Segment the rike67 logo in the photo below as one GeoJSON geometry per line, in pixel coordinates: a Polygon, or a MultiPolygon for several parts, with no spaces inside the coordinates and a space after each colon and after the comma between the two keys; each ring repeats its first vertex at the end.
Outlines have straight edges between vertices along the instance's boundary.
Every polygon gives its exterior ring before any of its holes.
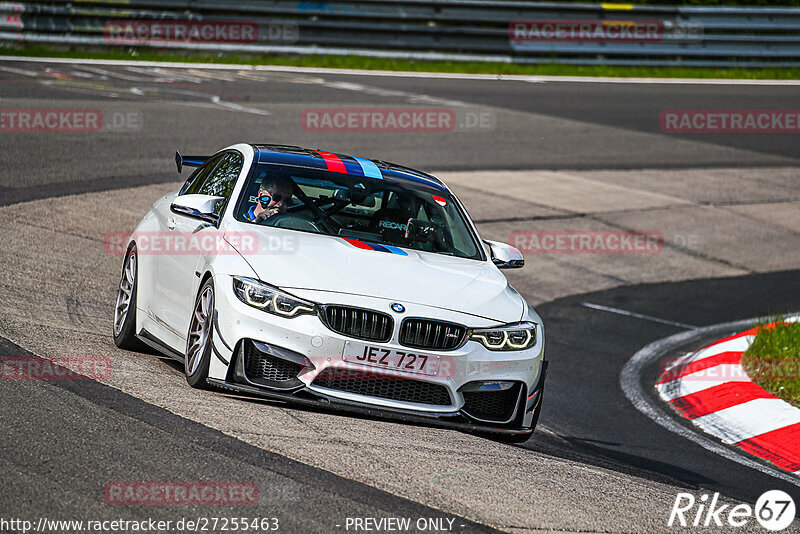
{"type": "Polygon", "coordinates": [[[708,494],[704,494],[698,498],[689,493],[679,493],[676,498],[667,523],[668,527],[678,526],[685,527],[708,527],[712,526],[725,527],[743,527],[749,524],[754,517],[761,526],[770,531],[781,531],[790,526],[795,519],[796,511],[795,503],[791,496],[781,490],[770,490],[761,495],[753,508],[750,504],[719,504],[719,493],[714,493],[710,500],[708,494]]]}

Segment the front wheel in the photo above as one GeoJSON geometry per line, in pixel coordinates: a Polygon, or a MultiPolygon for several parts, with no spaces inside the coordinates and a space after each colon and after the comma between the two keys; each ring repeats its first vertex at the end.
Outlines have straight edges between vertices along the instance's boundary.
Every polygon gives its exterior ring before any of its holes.
{"type": "Polygon", "coordinates": [[[214,301],[214,287],[213,282],[210,277],[202,286],[198,294],[190,323],[185,354],[185,373],[188,384],[194,388],[203,389],[208,389],[207,381],[212,347],[214,301]]]}

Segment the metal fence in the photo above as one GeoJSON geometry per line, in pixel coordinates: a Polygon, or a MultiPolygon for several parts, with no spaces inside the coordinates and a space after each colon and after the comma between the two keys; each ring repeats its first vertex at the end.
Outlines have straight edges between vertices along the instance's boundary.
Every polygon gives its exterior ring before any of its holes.
{"type": "Polygon", "coordinates": [[[371,0],[320,2],[281,0],[243,0],[232,2],[217,0],[127,0],[122,8],[118,0],[82,0],[78,2],[0,2],[0,41],[73,45],[174,48],[226,52],[354,55],[406,59],[470,60],[513,63],[551,63],[713,66],[800,66],[800,8],[776,7],[716,7],[546,3],[525,1],[423,0],[371,0]],[[217,29],[205,35],[200,34],[211,25],[217,29]]]}

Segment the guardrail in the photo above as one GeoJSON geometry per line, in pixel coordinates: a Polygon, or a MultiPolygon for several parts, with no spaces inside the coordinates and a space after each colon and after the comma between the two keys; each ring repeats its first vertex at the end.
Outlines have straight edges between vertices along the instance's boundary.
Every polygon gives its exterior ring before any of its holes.
{"type": "Polygon", "coordinates": [[[496,62],[713,66],[800,66],[800,8],[776,7],[716,7],[546,3],[522,1],[429,0],[361,0],[322,2],[279,0],[242,0],[231,3],[219,0],[128,0],[122,8],[118,0],[83,0],[78,3],[64,1],[46,2],[0,2],[0,41],[102,46],[140,46],[252,53],[327,54],[416,59],[471,60],[496,62]]]}

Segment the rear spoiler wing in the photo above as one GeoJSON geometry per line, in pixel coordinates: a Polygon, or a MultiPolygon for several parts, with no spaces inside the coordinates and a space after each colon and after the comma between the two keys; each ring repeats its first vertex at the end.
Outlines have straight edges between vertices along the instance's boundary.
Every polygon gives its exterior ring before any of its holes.
{"type": "Polygon", "coordinates": [[[182,156],[179,151],[176,150],[175,159],[176,164],[178,173],[182,173],[182,168],[184,165],[194,167],[198,167],[204,164],[212,156],[182,156]]]}

